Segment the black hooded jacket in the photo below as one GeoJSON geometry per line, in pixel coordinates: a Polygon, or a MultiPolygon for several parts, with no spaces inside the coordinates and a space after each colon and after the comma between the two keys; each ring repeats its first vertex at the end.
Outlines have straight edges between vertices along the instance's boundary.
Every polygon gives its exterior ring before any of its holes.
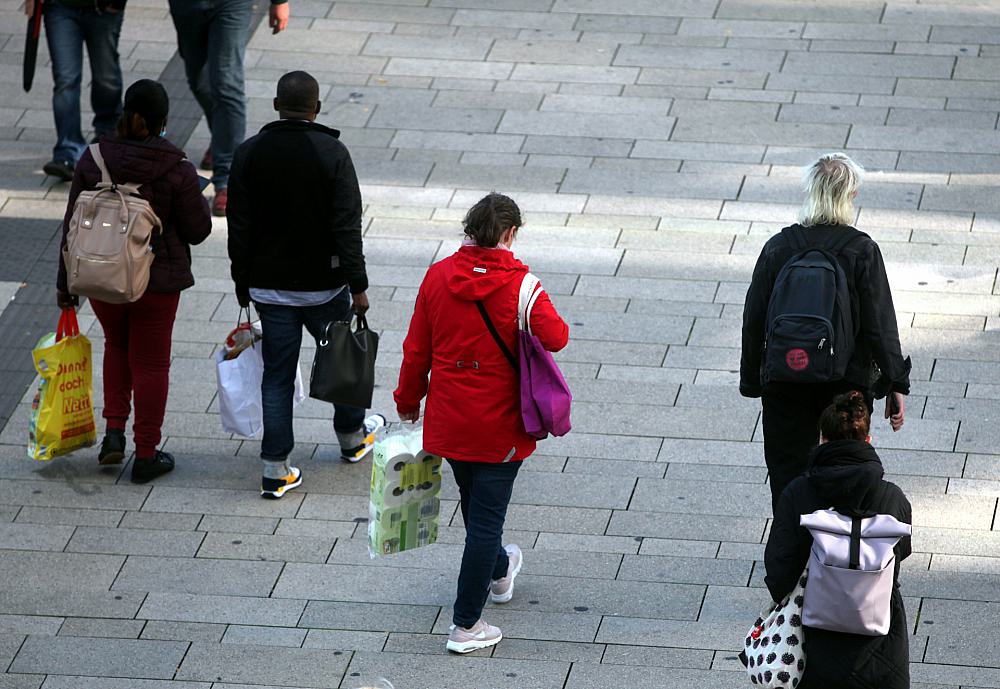
{"type": "MultiPolygon", "coordinates": [[[[911,507],[900,487],[882,479],[884,472],[880,460],[872,446],[862,441],[842,440],[829,442],[815,448],[807,474],[796,479],[786,487],[780,498],[765,550],[766,584],[774,600],[780,600],[792,590],[808,561],[812,540],[809,531],[799,525],[800,515],[832,507],[842,514],[861,517],[887,513],[903,523],[912,524],[911,507]]],[[[899,563],[911,554],[911,538],[905,536],[895,547],[895,580],[891,601],[891,621],[888,635],[881,637],[863,636],[806,628],[807,659],[805,675],[798,689],[909,689],[908,648],[908,627],[899,584],[899,563]]]]}
{"type": "MultiPolygon", "coordinates": [[[[845,374],[845,380],[857,389],[870,393],[880,399],[891,391],[909,395],[910,360],[902,356],[896,316],[884,263],[879,247],[869,236],[849,226],[817,226],[805,228],[795,224],[793,231],[803,232],[810,246],[830,245],[845,233],[853,233],[856,237],[836,256],[846,275],[851,296],[853,320],[858,333],[853,354],[845,374]]],[[[767,324],[767,311],[773,287],[779,273],[787,261],[798,253],[781,233],[770,238],[763,248],[756,264],[745,302],[742,335],[742,352],[740,372],[740,393],[746,397],[760,397],[762,393],[761,367],[767,324]]]]}
{"type": "Polygon", "coordinates": [[[309,121],[286,119],[267,124],[259,133],[242,144],[236,151],[229,181],[227,210],[231,272],[238,294],[248,295],[250,287],[295,291],[322,291],[348,285],[353,295],[365,291],[368,285],[362,245],[362,200],[354,167],[347,148],[338,139],[339,131],[309,121]]]}

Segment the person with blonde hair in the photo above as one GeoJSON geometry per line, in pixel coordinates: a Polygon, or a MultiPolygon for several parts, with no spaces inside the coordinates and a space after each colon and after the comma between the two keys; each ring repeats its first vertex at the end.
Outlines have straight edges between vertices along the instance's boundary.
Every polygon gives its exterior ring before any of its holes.
{"type": "Polygon", "coordinates": [[[773,510],[784,487],[806,470],[809,454],[819,442],[818,419],[833,397],[853,390],[863,394],[871,410],[874,399],[886,398],[885,414],[895,432],[903,426],[909,383],[910,360],[902,355],[894,307],[882,254],[875,240],[851,226],[855,218],[854,202],[861,184],[864,169],[842,152],[825,154],[805,169],[805,199],[798,222],[767,240],[757,261],[745,301],[739,390],[744,397],[761,398],[765,459],[769,472],[773,510]]]}

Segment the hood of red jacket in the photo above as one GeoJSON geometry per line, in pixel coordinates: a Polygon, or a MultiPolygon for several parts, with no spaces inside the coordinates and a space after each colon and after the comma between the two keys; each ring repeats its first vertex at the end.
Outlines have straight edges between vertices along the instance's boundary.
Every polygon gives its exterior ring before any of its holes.
{"type": "Polygon", "coordinates": [[[474,246],[462,246],[449,263],[447,268],[450,272],[446,281],[448,290],[458,298],[470,301],[483,300],[496,291],[515,281],[520,281],[528,270],[527,266],[520,261],[508,250],[497,248],[485,248],[474,246]]]}
{"type": "Polygon", "coordinates": [[[184,152],[162,137],[151,137],[144,140],[132,140],[109,137],[103,137],[100,142],[101,153],[115,183],[148,183],[162,176],[186,156],[184,152]]]}

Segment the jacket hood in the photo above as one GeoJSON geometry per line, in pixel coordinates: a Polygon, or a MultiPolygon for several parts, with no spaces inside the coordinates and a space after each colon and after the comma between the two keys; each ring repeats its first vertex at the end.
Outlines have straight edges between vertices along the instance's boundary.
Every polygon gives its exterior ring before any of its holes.
{"type": "Polygon", "coordinates": [[[280,130],[291,131],[297,130],[304,131],[314,131],[328,135],[338,139],[341,133],[340,131],[309,120],[291,119],[281,119],[269,123],[262,127],[261,132],[282,131],[280,130]]]}
{"type": "Polygon", "coordinates": [[[529,269],[508,250],[497,248],[486,248],[474,246],[462,246],[450,262],[450,274],[447,278],[446,283],[448,290],[458,298],[469,301],[481,300],[516,280],[520,280],[529,269]]]}
{"type": "Polygon", "coordinates": [[[117,138],[103,138],[100,142],[101,154],[115,182],[145,184],[162,176],[179,162],[185,159],[185,153],[163,137],[150,137],[143,140],[133,140],[117,138]]]}
{"type": "Polygon", "coordinates": [[[813,452],[807,477],[819,496],[840,510],[861,514],[867,512],[865,508],[873,502],[884,475],[884,469],[874,448],[867,442],[855,440],[838,440],[819,445],[813,452]]]}

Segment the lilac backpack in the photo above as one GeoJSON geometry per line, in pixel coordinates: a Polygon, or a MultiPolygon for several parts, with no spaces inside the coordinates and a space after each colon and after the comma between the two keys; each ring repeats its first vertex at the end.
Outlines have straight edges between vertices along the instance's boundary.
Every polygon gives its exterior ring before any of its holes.
{"type": "Polygon", "coordinates": [[[808,583],[805,589],[802,620],[806,626],[839,632],[871,636],[885,636],[889,631],[891,619],[891,596],[894,584],[894,547],[901,538],[911,534],[911,527],[884,513],[867,518],[854,518],[842,514],[831,508],[800,516],[800,525],[810,531],[813,541],[810,554],[808,583]]]}
{"type": "Polygon", "coordinates": [[[514,369],[519,372],[522,417],[526,433],[538,439],[544,439],[550,434],[557,436],[566,435],[571,429],[570,418],[572,395],[561,372],[553,358],[530,329],[530,315],[535,303],[543,290],[534,274],[527,273],[522,280],[518,302],[518,343],[519,357],[515,358],[497,331],[486,311],[482,301],[477,301],[476,305],[489,332],[514,369]]]}
{"type": "Polygon", "coordinates": [[[522,282],[519,295],[518,310],[521,409],[526,433],[542,440],[550,434],[554,436],[565,436],[571,429],[571,410],[572,394],[558,366],[551,355],[531,331],[530,322],[531,311],[542,291],[538,278],[527,272],[522,282]]]}

